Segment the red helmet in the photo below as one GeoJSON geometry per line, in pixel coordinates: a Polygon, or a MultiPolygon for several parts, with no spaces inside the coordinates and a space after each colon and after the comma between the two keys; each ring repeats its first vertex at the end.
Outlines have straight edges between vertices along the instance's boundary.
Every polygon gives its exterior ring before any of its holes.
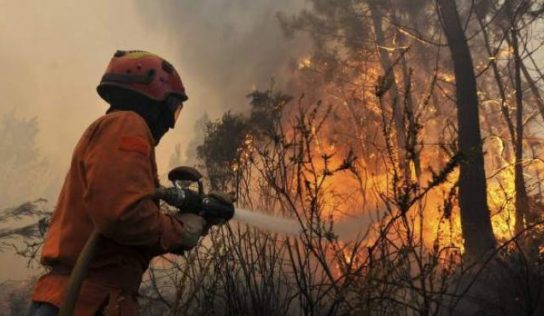
{"type": "Polygon", "coordinates": [[[111,100],[109,92],[113,89],[126,89],[138,93],[156,101],[163,102],[171,96],[178,97],[182,103],[188,99],[179,74],[169,62],[154,54],[143,51],[122,51],[118,50],[114,55],[109,64],[97,88],[97,92],[105,101],[110,102],[111,100]]]}

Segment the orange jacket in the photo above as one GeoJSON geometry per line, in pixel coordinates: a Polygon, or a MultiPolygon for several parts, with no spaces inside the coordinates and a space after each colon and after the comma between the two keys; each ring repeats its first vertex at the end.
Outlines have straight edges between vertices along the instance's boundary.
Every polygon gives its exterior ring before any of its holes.
{"type": "Polygon", "coordinates": [[[154,150],[154,141],[146,123],[138,114],[128,111],[119,111],[110,113],[98,119],[87,129],[74,150],[70,168],[65,180],[42,250],[41,263],[52,268],[51,272],[41,277],[37,283],[33,295],[33,301],[50,303],[57,306],[61,304],[71,269],[89,236],[96,227],[103,237],[93,260],[88,276],[82,287],[76,308],[76,315],[93,315],[98,309],[106,307],[107,315],[117,315],[120,309],[122,315],[136,315],[138,308],[135,298],[144,272],[153,257],[173,250],[181,246],[183,224],[174,217],[160,212],[158,202],[149,197],[159,185],[154,150]]]}

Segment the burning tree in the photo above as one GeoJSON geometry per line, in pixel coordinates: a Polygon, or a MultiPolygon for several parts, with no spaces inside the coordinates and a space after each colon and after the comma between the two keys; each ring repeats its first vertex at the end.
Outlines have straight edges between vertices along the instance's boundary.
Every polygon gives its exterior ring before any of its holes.
{"type": "Polygon", "coordinates": [[[489,212],[486,197],[486,184],[479,119],[479,103],[472,59],[471,55],[457,9],[456,3],[452,1],[438,1],[438,7],[441,15],[444,32],[447,38],[454,66],[456,99],[457,107],[458,137],[459,150],[465,156],[465,161],[461,164],[459,180],[459,201],[465,246],[467,253],[472,256],[479,256],[493,249],[495,245],[495,239],[492,231],[489,212]]]}

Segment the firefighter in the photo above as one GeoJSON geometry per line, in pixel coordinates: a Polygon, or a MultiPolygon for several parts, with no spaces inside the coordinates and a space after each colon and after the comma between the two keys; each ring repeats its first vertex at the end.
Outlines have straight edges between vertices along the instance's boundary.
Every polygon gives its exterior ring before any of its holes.
{"type": "Polygon", "coordinates": [[[206,222],[202,217],[192,214],[172,215],[160,213],[158,201],[152,198],[152,194],[159,185],[154,148],[166,132],[174,127],[187,96],[179,75],[172,65],[157,55],[142,51],[116,51],[96,91],[110,106],[105,115],[99,118],[87,128],[74,150],[70,168],[64,182],[45,240],[40,262],[50,270],[38,280],[33,293],[29,315],[56,315],[63,298],[72,268],[85,243],[95,228],[102,236],[77,301],[75,315],[138,315],[137,293],[144,273],[153,257],[168,253],[179,253],[194,247],[206,229],[206,222]]]}

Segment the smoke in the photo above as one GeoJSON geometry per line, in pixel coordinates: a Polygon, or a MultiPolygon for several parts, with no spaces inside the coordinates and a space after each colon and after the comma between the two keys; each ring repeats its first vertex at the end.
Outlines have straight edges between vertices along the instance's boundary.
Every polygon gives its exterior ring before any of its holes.
{"type": "MultiPolygon", "coordinates": [[[[0,178],[0,206],[4,200],[17,203],[42,197],[48,198],[53,207],[65,173],[69,166],[72,150],[85,128],[106,110],[106,104],[97,96],[95,89],[109,59],[116,49],[140,49],[152,51],[171,61],[181,73],[190,98],[174,131],[166,135],[157,151],[159,174],[166,174],[170,155],[180,143],[182,154],[193,137],[194,122],[206,113],[213,119],[228,109],[243,109],[246,103],[245,96],[254,86],[267,88],[272,77],[281,78],[291,59],[299,57],[305,44],[284,40],[275,17],[277,11],[295,12],[306,4],[304,0],[271,0],[261,1],[239,0],[178,0],[148,1],[144,0],[50,1],[23,0],[19,1],[0,1],[0,36],[2,43],[0,58],[2,73],[0,77],[0,118],[10,114],[22,121],[36,117],[37,129],[34,145],[48,168],[27,176],[26,182],[39,187],[43,190],[29,190],[28,198],[3,195],[12,184],[0,178]],[[48,174],[48,178],[34,176],[48,174]]],[[[1,270],[16,278],[18,274],[2,267],[9,262],[3,258],[1,270]]],[[[0,148],[0,152],[10,152],[10,148],[0,148]]],[[[8,276],[2,273],[0,280],[8,276]]]]}
{"type": "MultiPolygon", "coordinates": [[[[290,61],[300,56],[307,45],[303,42],[287,41],[281,31],[276,16],[278,10],[297,11],[304,6],[305,0],[278,0],[274,1],[228,0],[183,1],[169,0],[158,2],[139,0],[137,6],[149,30],[158,34],[171,33],[174,40],[170,44],[175,46],[180,58],[180,68],[190,98],[186,105],[183,126],[170,138],[182,143],[182,147],[191,149],[187,135],[195,134],[193,127],[197,121],[207,114],[213,119],[219,116],[227,110],[244,108],[247,104],[246,95],[256,87],[263,88],[270,87],[272,78],[279,86],[286,72],[290,61]]],[[[188,161],[192,157],[185,157],[188,161]]]]}

